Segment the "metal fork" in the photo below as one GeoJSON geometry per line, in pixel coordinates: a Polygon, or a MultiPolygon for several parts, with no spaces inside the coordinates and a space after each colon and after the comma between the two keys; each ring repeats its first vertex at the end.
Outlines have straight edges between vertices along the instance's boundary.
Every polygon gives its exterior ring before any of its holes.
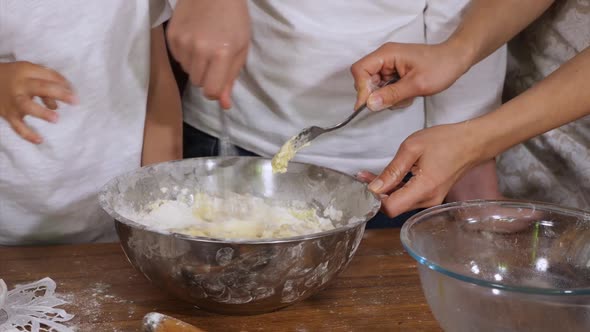
{"type": "MultiPolygon", "coordinates": [[[[295,136],[290,140],[292,143],[293,149],[297,151],[302,148],[316,138],[321,135],[341,128],[345,126],[361,113],[366,108],[367,104],[365,102],[355,110],[350,116],[340,123],[330,127],[324,128],[316,126],[312,126],[304,129],[299,134],[295,136]]],[[[392,84],[398,81],[400,78],[396,72],[392,79],[391,79],[379,87],[381,87],[392,84]]]]}
{"type": "Polygon", "coordinates": [[[221,131],[220,136],[218,140],[218,155],[223,157],[230,156],[237,156],[238,152],[235,146],[231,142],[229,136],[229,127],[227,119],[227,111],[219,107],[219,117],[221,125],[221,131]]]}

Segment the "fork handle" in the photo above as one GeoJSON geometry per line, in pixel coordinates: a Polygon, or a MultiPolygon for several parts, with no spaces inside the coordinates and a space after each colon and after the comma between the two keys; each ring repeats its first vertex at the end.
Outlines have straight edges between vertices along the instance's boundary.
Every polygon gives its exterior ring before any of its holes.
{"type": "MultiPolygon", "coordinates": [[[[338,129],[344,126],[354,119],[357,116],[365,109],[366,109],[367,104],[365,102],[356,109],[354,111],[348,118],[341,123],[334,127],[333,129],[338,129]]],[[[393,77],[393,78],[383,84],[380,88],[391,84],[395,83],[400,80],[399,74],[395,73],[394,72],[393,77]]]]}

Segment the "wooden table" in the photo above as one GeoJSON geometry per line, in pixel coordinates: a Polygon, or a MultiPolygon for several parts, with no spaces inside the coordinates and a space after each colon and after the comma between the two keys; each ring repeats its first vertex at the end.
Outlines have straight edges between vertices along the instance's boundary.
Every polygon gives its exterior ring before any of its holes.
{"type": "Polygon", "coordinates": [[[64,309],[77,316],[67,324],[81,332],[140,331],[142,318],[148,312],[157,311],[186,321],[207,331],[426,331],[441,331],[427,305],[421,289],[415,261],[404,252],[399,239],[399,229],[368,230],[351,264],[327,289],[300,303],[273,313],[254,316],[225,316],[207,313],[167,295],[153,286],[129,264],[118,244],[99,244],[46,247],[0,247],[0,278],[4,278],[10,290],[15,284],[26,283],[49,277],[56,281],[58,295],[70,302],[64,309]]]}

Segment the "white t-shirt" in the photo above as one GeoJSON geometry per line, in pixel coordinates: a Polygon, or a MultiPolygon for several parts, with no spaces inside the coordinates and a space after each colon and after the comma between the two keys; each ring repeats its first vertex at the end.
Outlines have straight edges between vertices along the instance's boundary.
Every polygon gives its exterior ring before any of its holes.
{"type": "Polygon", "coordinates": [[[81,102],[77,106],[59,105],[59,123],[53,124],[27,117],[27,121],[44,139],[44,143],[37,146],[25,141],[15,134],[4,120],[0,118],[0,245],[48,243],[66,243],[116,240],[113,221],[99,208],[97,197],[98,190],[111,178],[140,166],[150,64],[150,28],[160,25],[170,14],[169,4],[163,0],[114,0],[86,1],[0,0],[0,62],[27,61],[46,66],[59,72],[71,82],[81,102]]]}
{"type": "MultiPolygon", "coordinates": [[[[264,156],[273,156],[286,140],[304,128],[313,125],[326,126],[340,122],[352,112],[356,94],[349,68],[356,61],[388,41],[433,44],[446,40],[460,22],[460,15],[468,0],[417,0],[395,1],[371,0],[310,0],[288,1],[260,0],[248,2],[253,26],[252,42],[246,66],[235,86],[233,94],[234,108],[229,113],[230,135],[234,144],[264,156]]],[[[377,113],[366,112],[345,128],[318,138],[311,146],[300,151],[295,160],[317,164],[351,173],[366,169],[376,172],[382,170],[394,155],[399,145],[408,135],[427,126],[466,120],[491,110],[499,105],[506,64],[504,47],[473,68],[449,89],[433,97],[417,98],[411,106],[404,109],[377,113]]],[[[198,88],[192,87],[185,91],[183,103],[185,121],[194,127],[217,137],[220,127],[217,104],[205,99],[198,88]]]]}

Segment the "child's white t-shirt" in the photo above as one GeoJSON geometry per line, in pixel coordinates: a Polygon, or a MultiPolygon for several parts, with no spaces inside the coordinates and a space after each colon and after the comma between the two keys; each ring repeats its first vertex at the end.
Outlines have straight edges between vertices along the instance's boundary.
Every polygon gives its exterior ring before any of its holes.
{"type": "Polygon", "coordinates": [[[112,220],[99,207],[97,197],[100,188],[111,178],[140,166],[150,67],[150,31],[169,17],[170,9],[166,0],[116,0],[86,1],[0,0],[0,62],[27,61],[45,66],[61,73],[72,83],[80,102],[76,107],[60,104],[58,124],[52,124],[33,118],[25,119],[45,140],[41,145],[33,145],[18,137],[4,120],[0,118],[0,245],[108,241],[116,239],[112,220]]]}
{"type": "MultiPolygon", "coordinates": [[[[252,41],[246,65],[233,89],[234,108],[228,113],[231,141],[237,145],[264,156],[273,156],[284,142],[304,128],[314,125],[329,126],[340,122],[352,113],[356,95],[350,68],[353,63],[387,42],[436,44],[442,42],[454,31],[469,0],[300,0],[296,1],[259,0],[248,2],[252,25],[252,41]]],[[[502,47],[463,76],[450,89],[428,98],[416,98],[411,106],[396,110],[362,114],[343,129],[320,137],[296,155],[295,160],[321,165],[352,174],[364,169],[379,172],[388,164],[405,138],[414,132],[427,126],[461,121],[478,116],[499,106],[506,64],[506,50],[502,47]]],[[[185,121],[192,126],[219,138],[220,126],[217,104],[204,98],[199,88],[191,87],[184,92],[183,102],[185,121]]]]}

